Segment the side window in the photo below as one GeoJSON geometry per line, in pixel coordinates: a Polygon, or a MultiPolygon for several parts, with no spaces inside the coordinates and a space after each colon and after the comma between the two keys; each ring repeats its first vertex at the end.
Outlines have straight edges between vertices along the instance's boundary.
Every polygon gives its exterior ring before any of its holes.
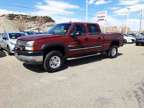
{"type": "Polygon", "coordinates": [[[8,37],[6,33],[3,33],[3,36],[2,36],[4,40],[8,40],[8,37]]]}
{"type": "Polygon", "coordinates": [[[89,34],[94,35],[101,32],[99,26],[98,26],[95,24],[88,24],[88,30],[89,34]]]}
{"type": "Polygon", "coordinates": [[[85,26],[82,24],[76,24],[74,28],[74,32],[77,32],[81,34],[82,35],[86,33],[85,26]]]}

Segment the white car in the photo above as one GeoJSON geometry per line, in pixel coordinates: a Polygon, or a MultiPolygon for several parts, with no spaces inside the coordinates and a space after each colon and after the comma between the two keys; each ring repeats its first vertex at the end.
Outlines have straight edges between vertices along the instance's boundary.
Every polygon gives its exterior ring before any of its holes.
{"type": "Polygon", "coordinates": [[[128,35],[124,34],[124,39],[126,43],[135,43],[136,39],[134,36],[130,35],[128,35]]]}
{"type": "Polygon", "coordinates": [[[20,33],[22,32],[18,33],[3,33],[1,37],[0,38],[0,50],[1,48],[5,50],[10,54],[13,54],[14,52],[14,50],[16,43],[18,37],[25,36],[25,33],[20,33]]]}

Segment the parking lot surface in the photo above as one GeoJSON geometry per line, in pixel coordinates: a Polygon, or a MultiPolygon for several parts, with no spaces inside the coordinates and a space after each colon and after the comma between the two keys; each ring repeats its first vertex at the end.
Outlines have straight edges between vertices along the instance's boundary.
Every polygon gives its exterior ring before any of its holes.
{"type": "Polygon", "coordinates": [[[104,58],[100,56],[95,56],[76,60],[68,61],[68,67],[64,70],[59,72],[53,73],[44,72],[42,66],[36,66],[28,65],[24,64],[19,61],[13,56],[9,56],[4,52],[0,50],[0,108],[143,108],[144,104],[144,46],[126,45],[119,49],[119,56],[114,59],[104,58]]]}

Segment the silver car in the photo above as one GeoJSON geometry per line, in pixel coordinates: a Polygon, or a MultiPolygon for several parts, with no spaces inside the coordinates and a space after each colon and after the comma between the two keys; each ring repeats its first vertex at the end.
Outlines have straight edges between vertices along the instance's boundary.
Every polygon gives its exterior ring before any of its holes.
{"type": "Polygon", "coordinates": [[[24,33],[19,32],[21,33],[3,33],[1,37],[0,35],[0,50],[1,48],[5,50],[10,54],[13,54],[14,52],[14,50],[18,36],[19,37],[27,35],[24,33]]]}

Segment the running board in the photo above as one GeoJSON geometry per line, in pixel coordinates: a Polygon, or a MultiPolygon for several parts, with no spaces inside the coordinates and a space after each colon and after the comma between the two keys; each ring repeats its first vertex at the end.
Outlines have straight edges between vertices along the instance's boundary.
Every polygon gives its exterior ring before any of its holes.
{"type": "Polygon", "coordinates": [[[101,53],[97,53],[95,54],[89,55],[78,57],[71,58],[67,58],[67,60],[72,60],[85,58],[90,57],[101,55],[101,53]]]}

